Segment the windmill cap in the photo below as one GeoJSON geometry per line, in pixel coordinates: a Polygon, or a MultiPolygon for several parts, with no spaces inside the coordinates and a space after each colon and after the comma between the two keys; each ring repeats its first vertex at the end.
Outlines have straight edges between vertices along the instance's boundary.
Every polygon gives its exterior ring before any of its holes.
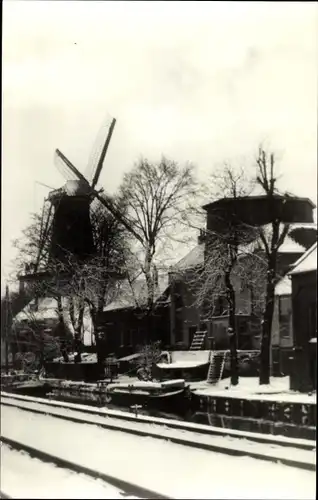
{"type": "Polygon", "coordinates": [[[90,190],[89,184],[83,180],[70,180],[68,181],[67,181],[64,187],[66,194],[70,196],[79,195],[85,195],[89,194],[90,190]]]}
{"type": "Polygon", "coordinates": [[[49,201],[53,202],[59,199],[64,195],[69,196],[88,196],[91,190],[89,184],[83,180],[70,180],[65,183],[63,187],[50,192],[49,197],[49,201]]]}

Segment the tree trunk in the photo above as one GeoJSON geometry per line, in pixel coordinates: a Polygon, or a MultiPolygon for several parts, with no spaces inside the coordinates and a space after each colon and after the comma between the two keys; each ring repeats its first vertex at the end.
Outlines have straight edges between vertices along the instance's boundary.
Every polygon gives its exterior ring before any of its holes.
{"type": "Polygon", "coordinates": [[[74,359],[74,362],[78,363],[82,361],[81,352],[82,354],[83,349],[82,332],[83,328],[84,312],[84,303],[82,303],[79,308],[77,326],[75,332],[74,346],[77,353],[74,359]]]}
{"type": "Polygon", "coordinates": [[[60,296],[58,296],[57,299],[57,309],[59,320],[59,325],[58,330],[60,334],[60,346],[61,351],[64,361],[65,362],[69,362],[69,358],[67,350],[67,344],[66,337],[65,324],[63,314],[63,309],[62,300],[60,296]]]}
{"type": "Polygon", "coordinates": [[[6,331],[5,346],[5,365],[6,373],[8,376],[9,372],[9,344],[8,335],[6,331]]]}
{"type": "Polygon", "coordinates": [[[237,353],[237,336],[236,329],[235,312],[236,308],[235,299],[235,292],[233,286],[231,282],[231,272],[230,270],[225,273],[225,280],[227,291],[227,298],[229,309],[229,331],[230,355],[231,377],[231,385],[236,386],[239,382],[238,368],[237,353]]]}
{"type": "Polygon", "coordinates": [[[266,287],[266,294],[265,309],[263,317],[262,328],[261,352],[260,359],[260,376],[259,381],[260,385],[268,385],[270,382],[270,358],[271,340],[272,324],[274,309],[275,290],[275,286],[272,278],[273,274],[273,270],[268,273],[268,281],[266,287]]]}
{"type": "Polygon", "coordinates": [[[99,376],[100,378],[104,378],[104,365],[105,357],[104,343],[102,338],[101,338],[103,334],[99,330],[97,318],[102,310],[102,302],[100,302],[97,311],[95,306],[91,303],[89,304],[90,308],[90,313],[93,326],[95,340],[96,352],[99,376]]]}
{"type": "Polygon", "coordinates": [[[74,348],[76,352],[76,354],[74,358],[74,362],[76,363],[80,363],[82,360],[81,354],[82,350],[82,344],[80,336],[81,336],[80,332],[76,331],[75,333],[74,344],[74,348]]]}

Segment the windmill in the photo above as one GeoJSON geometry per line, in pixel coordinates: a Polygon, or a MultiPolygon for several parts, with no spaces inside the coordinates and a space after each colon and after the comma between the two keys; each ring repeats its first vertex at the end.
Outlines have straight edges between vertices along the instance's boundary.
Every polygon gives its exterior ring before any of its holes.
{"type": "Polygon", "coordinates": [[[50,269],[56,269],[55,263],[68,264],[70,256],[79,263],[85,263],[95,252],[92,227],[90,219],[90,206],[95,198],[134,236],[139,240],[139,236],[134,230],[129,220],[116,205],[112,199],[100,190],[96,190],[96,186],[99,180],[105,158],[117,119],[113,119],[107,131],[106,138],[95,162],[90,182],[58,148],[55,152],[55,160],[59,169],[63,171],[67,181],[61,188],[52,190],[44,201],[42,216],[38,251],[36,261],[26,266],[25,274],[19,276],[20,284],[41,280],[42,275],[46,278],[51,274],[50,269]],[[40,265],[44,260],[45,264],[40,265]]]}
{"type": "Polygon", "coordinates": [[[118,213],[110,201],[105,200],[95,188],[99,180],[105,158],[116,122],[113,118],[108,130],[107,135],[93,173],[91,182],[77,169],[58,148],[55,152],[56,162],[62,167],[67,181],[61,188],[52,190],[45,201],[42,213],[39,250],[36,262],[31,270],[37,273],[43,252],[48,251],[48,263],[57,262],[66,263],[71,256],[79,262],[84,262],[89,258],[93,256],[95,252],[92,229],[90,218],[90,205],[96,196],[114,215],[118,213]],[[50,242],[47,249],[48,237],[50,242]]]}

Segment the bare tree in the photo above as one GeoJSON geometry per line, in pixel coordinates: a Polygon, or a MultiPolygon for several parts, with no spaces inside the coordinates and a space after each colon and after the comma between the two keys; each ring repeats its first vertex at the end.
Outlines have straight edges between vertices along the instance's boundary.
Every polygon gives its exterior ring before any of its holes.
{"type": "Polygon", "coordinates": [[[176,231],[182,231],[182,225],[191,212],[191,205],[197,189],[197,183],[195,179],[193,166],[189,164],[181,167],[175,162],[163,157],[160,162],[152,163],[143,157],[129,173],[125,174],[119,193],[126,204],[128,225],[136,243],[133,248],[134,256],[133,274],[135,279],[139,269],[145,279],[147,292],[145,311],[149,322],[149,327],[151,331],[151,318],[155,300],[158,281],[158,272],[156,262],[159,254],[176,231]]]}
{"type": "Polygon", "coordinates": [[[16,273],[21,274],[25,272],[32,272],[35,268],[35,264],[40,268],[46,268],[48,261],[50,244],[51,240],[52,216],[52,212],[49,205],[45,203],[41,212],[31,214],[31,222],[22,232],[21,236],[13,241],[13,246],[16,250],[16,255],[14,260],[12,263],[12,280],[16,280],[16,273]]]}
{"type": "MultiPolygon", "coordinates": [[[[48,240],[44,242],[47,252],[41,252],[44,256],[40,269],[45,270],[47,275],[37,280],[36,278],[27,286],[28,292],[28,297],[51,297],[55,299],[57,304],[56,311],[58,322],[59,336],[63,337],[63,331],[72,333],[74,340],[74,347],[78,354],[76,361],[81,361],[82,335],[85,318],[90,317],[95,336],[98,357],[100,357],[99,348],[99,337],[96,326],[98,316],[102,311],[105,304],[112,299],[119,285],[118,277],[122,275],[128,246],[127,233],[122,227],[117,218],[113,217],[97,200],[91,210],[91,220],[96,251],[95,255],[85,262],[79,262],[75,256],[66,253],[63,262],[49,259],[50,237],[50,232],[46,232],[48,240]]],[[[15,242],[18,253],[17,263],[18,271],[22,272],[25,267],[30,268],[24,264],[35,262],[41,245],[43,250],[43,243],[40,238],[41,228],[41,217],[35,214],[31,224],[24,231],[21,238],[15,242]]],[[[61,351],[66,362],[69,358],[64,340],[61,344],[61,351]]]]}
{"type": "Polygon", "coordinates": [[[151,380],[155,378],[156,372],[156,364],[160,361],[161,351],[160,341],[155,342],[151,342],[147,345],[138,347],[139,356],[136,361],[137,369],[137,375],[140,380],[151,380]]]}
{"type": "MultiPolygon", "coordinates": [[[[277,186],[277,177],[274,153],[268,153],[260,147],[258,156],[256,160],[257,176],[257,182],[267,197],[269,207],[270,223],[260,229],[260,239],[264,248],[267,266],[266,279],[266,288],[263,314],[262,329],[261,354],[260,375],[260,384],[269,384],[270,380],[270,353],[272,324],[274,309],[275,287],[280,277],[277,266],[279,249],[283,243],[289,231],[290,225],[282,221],[282,212],[278,207],[275,197],[278,193],[277,186]]],[[[287,200],[289,197],[288,193],[282,196],[287,200]]]]}

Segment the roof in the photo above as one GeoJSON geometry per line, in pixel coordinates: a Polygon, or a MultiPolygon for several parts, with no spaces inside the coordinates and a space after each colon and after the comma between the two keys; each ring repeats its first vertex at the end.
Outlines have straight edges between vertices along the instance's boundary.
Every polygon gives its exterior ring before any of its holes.
{"type": "MultiPolygon", "coordinates": [[[[308,248],[308,244],[305,240],[300,242],[295,239],[293,232],[298,229],[306,229],[313,230],[317,231],[317,223],[288,223],[289,229],[288,233],[285,237],[283,242],[280,246],[278,250],[279,254],[285,254],[290,253],[297,254],[304,254],[308,248]]],[[[260,238],[253,240],[250,244],[242,245],[243,250],[253,251],[255,245],[259,244],[260,248],[264,248],[262,242],[260,238]]],[[[272,230],[271,224],[267,224],[260,226],[262,230],[266,237],[270,238],[272,230]]]]}
{"type": "MultiPolygon", "coordinates": [[[[147,296],[147,289],[146,280],[144,278],[136,280],[133,284],[129,284],[128,280],[122,280],[119,291],[117,296],[115,300],[108,304],[103,308],[103,311],[106,312],[123,309],[134,308],[138,306],[142,306],[146,304],[147,296]]],[[[158,286],[155,292],[155,300],[162,296],[168,287],[169,283],[168,280],[169,278],[167,274],[163,274],[158,276],[158,286]]]]}
{"type": "MultiPolygon", "coordinates": [[[[171,271],[184,271],[204,263],[205,244],[203,243],[197,245],[172,267],[171,271]]],[[[306,246],[294,241],[296,240],[289,234],[285,238],[283,243],[279,248],[279,253],[284,254],[288,253],[299,254],[303,254],[306,250],[306,246]]],[[[289,224],[289,233],[291,233],[296,229],[304,228],[305,229],[313,229],[317,230],[317,223],[293,223],[289,224]]],[[[246,252],[253,251],[256,241],[251,242],[253,243],[241,245],[239,249],[239,253],[245,255],[246,252]]],[[[267,224],[262,227],[264,231],[271,231],[271,224],[267,224]]]]}
{"type": "Polygon", "coordinates": [[[37,308],[36,305],[36,299],[31,300],[15,317],[15,321],[30,320],[30,315],[32,315],[32,318],[36,320],[52,319],[56,319],[58,315],[57,314],[57,303],[56,299],[49,297],[39,298],[37,308]]]}
{"type": "Polygon", "coordinates": [[[317,271],[317,242],[311,247],[297,260],[293,266],[293,268],[289,273],[289,275],[294,275],[312,271],[317,271]]]}
{"type": "Polygon", "coordinates": [[[284,277],[277,283],[277,284],[275,288],[275,296],[291,295],[292,291],[292,288],[291,281],[288,275],[284,277]]]}
{"type": "Polygon", "coordinates": [[[286,235],[286,236],[283,243],[282,244],[279,248],[278,252],[281,253],[304,253],[306,249],[306,247],[295,241],[290,235],[286,235]]]}
{"type": "MultiPolygon", "coordinates": [[[[202,206],[202,208],[206,210],[213,205],[216,205],[222,203],[229,203],[234,200],[255,200],[268,199],[267,195],[254,195],[252,196],[230,197],[224,197],[209,203],[202,206]]],[[[298,201],[306,202],[310,204],[312,208],[316,208],[315,204],[308,198],[304,197],[293,196],[289,196],[289,200],[294,199],[298,201]]],[[[285,195],[282,195],[277,193],[273,196],[277,199],[285,199],[285,195]]]]}
{"type": "Polygon", "coordinates": [[[173,266],[173,270],[177,271],[186,270],[192,268],[196,266],[204,263],[204,252],[205,246],[202,242],[202,244],[199,244],[195,247],[179,261],[173,266]]]}

